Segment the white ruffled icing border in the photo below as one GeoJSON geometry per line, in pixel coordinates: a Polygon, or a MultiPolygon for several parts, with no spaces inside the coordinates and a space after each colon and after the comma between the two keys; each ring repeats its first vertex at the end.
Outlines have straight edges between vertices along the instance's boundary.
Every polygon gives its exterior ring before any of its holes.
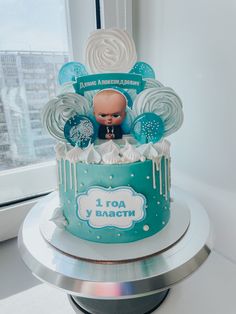
{"type": "Polygon", "coordinates": [[[125,145],[121,146],[117,145],[114,141],[110,140],[94,147],[94,143],[83,149],[77,147],[67,150],[67,146],[63,143],[58,143],[55,148],[57,160],[65,159],[73,163],[80,162],[90,164],[114,164],[131,163],[139,161],[143,161],[147,159],[152,160],[156,160],[163,156],[169,159],[170,155],[170,142],[164,139],[160,142],[154,144],[150,143],[144,144],[139,146],[130,144],[126,139],[125,145]]]}

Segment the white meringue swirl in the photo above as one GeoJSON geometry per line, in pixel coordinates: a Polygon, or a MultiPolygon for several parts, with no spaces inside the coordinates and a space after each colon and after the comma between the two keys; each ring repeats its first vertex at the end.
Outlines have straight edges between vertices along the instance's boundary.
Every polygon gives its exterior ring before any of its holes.
{"type": "Polygon", "coordinates": [[[114,141],[110,140],[105,142],[104,143],[99,145],[98,147],[97,145],[97,151],[102,155],[103,155],[112,151],[113,150],[117,150],[115,151],[119,154],[120,149],[119,146],[114,143],[114,141]]]}
{"type": "Polygon", "coordinates": [[[122,156],[124,152],[128,149],[130,144],[126,138],[125,140],[125,145],[121,148],[120,149],[120,153],[122,156]]]}
{"type": "Polygon", "coordinates": [[[62,85],[59,85],[58,88],[57,93],[58,95],[68,93],[75,93],[75,91],[73,85],[75,82],[73,81],[71,82],[67,82],[62,85]]]}
{"type": "Polygon", "coordinates": [[[66,219],[63,214],[63,209],[59,207],[57,209],[56,207],[50,219],[50,221],[51,221],[60,229],[64,229],[68,224],[67,220],[66,219]]]}
{"type": "Polygon", "coordinates": [[[97,164],[101,162],[101,156],[95,149],[93,144],[87,147],[87,148],[83,150],[79,156],[79,160],[82,162],[89,164],[95,163],[97,164]]]}
{"type": "Polygon", "coordinates": [[[92,90],[88,91],[85,91],[84,93],[84,97],[88,100],[91,107],[92,109],[93,105],[93,100],[94,96],[98,93],[99,90],[92,90]]]}
{"type": "Polygon", "coordinates": [[[133,110],[137,116],[145,112],[152,112],[160,116],[164,123],[165,129],[164,136],[167,136],[177,131],[181,126],[183,122],[183,118],[182,103],[178,95],[174,91],[174,90],[168,87],[161,87],[159,88],[150,88],[143,91],[136,98],[133,106],[133,110]]]}
{"type": "Polygon", "coordinates": [[[141,155],[147,158],[148,159],[153,160],[157,158],[158,158],[159,155],[157,150],[155,148],[152,143],[148,143],[146,144],[140,145],[137,149],[141,155]]]}
{"type": "Polygon", "coordinates": [[[68,151],[66,155],[66,159],[70,161],[71,163],[75,163],[79,161],[80,161],[80,156],[83,151],[80,147],[74,146],[76,147],[74,147],[69,151],[68,151]]]}
{"type": "Polygon", "coordinates": [[[102,29],[96,31],[92,33],[88,39],[86,47],[86,51],[85,55],[86,63],[89,67],[92,73],[98,73],[121,72],[129,72],[137,60],[136,48],[133,40],[129,34],[125,30],[115,29],[102,29]]]}
{"type": "Polygon", "coordinates": [[[100,145],[96,146],[95,147],[93,143],[84,149],[76,146],[68,151],[65,144],[61,142],[57,144],[55,148],[57,155],[57,159],[63,158],[73,163],[80,162],[90,164],[112,164],[131,163],[139,161],[144,161],[147,159],[155,161],[160,161],[161,156],[170,157],[170,142],[166,140],[153,144],[154,143],[149,143],[138,146],[130,144],[126,139],[125,145],[121,148],[111,140],[110,140],[100,145]]]}
{"type": "Polygon", "coordinates": [[[164,87],[164,85],[162,83],[155,79],[149,78],[144,78],[145,84],[145,85],[144,89],[153,88],[157,88],[164,87]]]}
{"type": "Polygon", "coordinates": [[[102,157],[102,161],[106,164],[117,164],[121,162],[121,158],[116,148],[113,148],[112,151],[105,153],[102,157]]]}
{"type": "Polygon", "coordinates": [[[166,140],[162,140],[161,142],[158,142],[153,145],[161,156],[163,155],[168,158],[170,157],[170,142],[166,140]]]}
{"type": "Polygon", "coordinates": [[[67,150],[66,144],[62,142],[58,142],[55,146],[54,149],[56,153],[56,159],[59,160],[65,158],[67,150]]]}
{"type": "Polygon", "coordinates": [[[42,114],[42,120],[44,128],[55,138],[61,141],[66,141],[64,135],[64,128],[66,121],[77,114],[86,115],[89,111],[90,108],[89,103],[86,98],[80,95],[73,93],[68,93],[60,95],[53,99],[48,102],[43,109],[42,114]]]}
{"type": "Polygon", "coordinates": [[[129,143],[126,147],[126,150],[123,150],[123,159],[122,157],[123,162],[130,162],[143,161],[145,160],[145,157],[141,155],[139,151],[138,151],[136,147],[130,144],[129,143]]]}

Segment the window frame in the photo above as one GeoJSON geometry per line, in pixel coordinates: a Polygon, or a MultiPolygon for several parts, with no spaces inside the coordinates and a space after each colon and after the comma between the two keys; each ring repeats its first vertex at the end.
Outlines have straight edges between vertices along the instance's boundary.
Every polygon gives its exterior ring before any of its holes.
{"type": "MultiPolygon", "coordinates": [[[[19,228],[25,217],[28,212],[32,207],[44,194],[49,193],[57,188],[56,161],[43,162],[45,163],[34,164],[29,166],[0,171],[0,227],[0,241],[2,241],[17,236],[19,228]],[[9,194],[11,194],[11,200],[9,200],[9,194]]],[[[67,33],[68,37],[69,57],[70,60],[84,62],[83,49],[86,40],[91,32],[96,29],[96,5],[95,0],[65,0],[65,8],[67,33]]],[[[132,0],[100,0],[100,7],[101,27],[104,28],[116,27],[125,29],[132,33],[132,0]]]]}

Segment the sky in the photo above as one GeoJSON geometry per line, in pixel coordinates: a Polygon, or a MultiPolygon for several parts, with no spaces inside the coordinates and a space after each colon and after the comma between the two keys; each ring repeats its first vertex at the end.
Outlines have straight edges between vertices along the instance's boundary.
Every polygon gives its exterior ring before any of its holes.
{"type": "Polygon", "coordinates": [[[0,0],[0,50],[15,50],[19,51],[23,50],[52,51],[68,51],[67,34],[65,16],[64,0],[0,0]]]}

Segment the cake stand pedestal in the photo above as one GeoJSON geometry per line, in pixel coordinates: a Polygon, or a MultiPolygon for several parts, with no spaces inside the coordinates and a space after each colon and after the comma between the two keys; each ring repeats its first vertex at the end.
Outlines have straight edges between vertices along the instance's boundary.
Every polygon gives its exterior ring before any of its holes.
{"type": "MultiPolygon", "coordinates": [[[[172,189],[173,200],[180,200],[185,203],[190,212],[190,223],[184,235],[167,248],[154,254],[133,260],[112,262],[104,262],[82,259],[59,250],[49,243],[43,236],[40,230],[40,222],[42,214],[42,210],[53,198],[57,197],[57,193],[51,194],[34,206],[26,218],[19,233],[18,242],[19,250],[23,260],[35,276],[41,280],[64,290],[68,295],[72,307],[79,313],[104,314],[139,314],[150,313],[162,303],[171,287],[195,271],[207,258],[211,250],[211,231],[208,217],[204,208],[191,196],[178,189],[172,189]]],[[[143,239],[141,244],[146,245],[143,239]]]]}

